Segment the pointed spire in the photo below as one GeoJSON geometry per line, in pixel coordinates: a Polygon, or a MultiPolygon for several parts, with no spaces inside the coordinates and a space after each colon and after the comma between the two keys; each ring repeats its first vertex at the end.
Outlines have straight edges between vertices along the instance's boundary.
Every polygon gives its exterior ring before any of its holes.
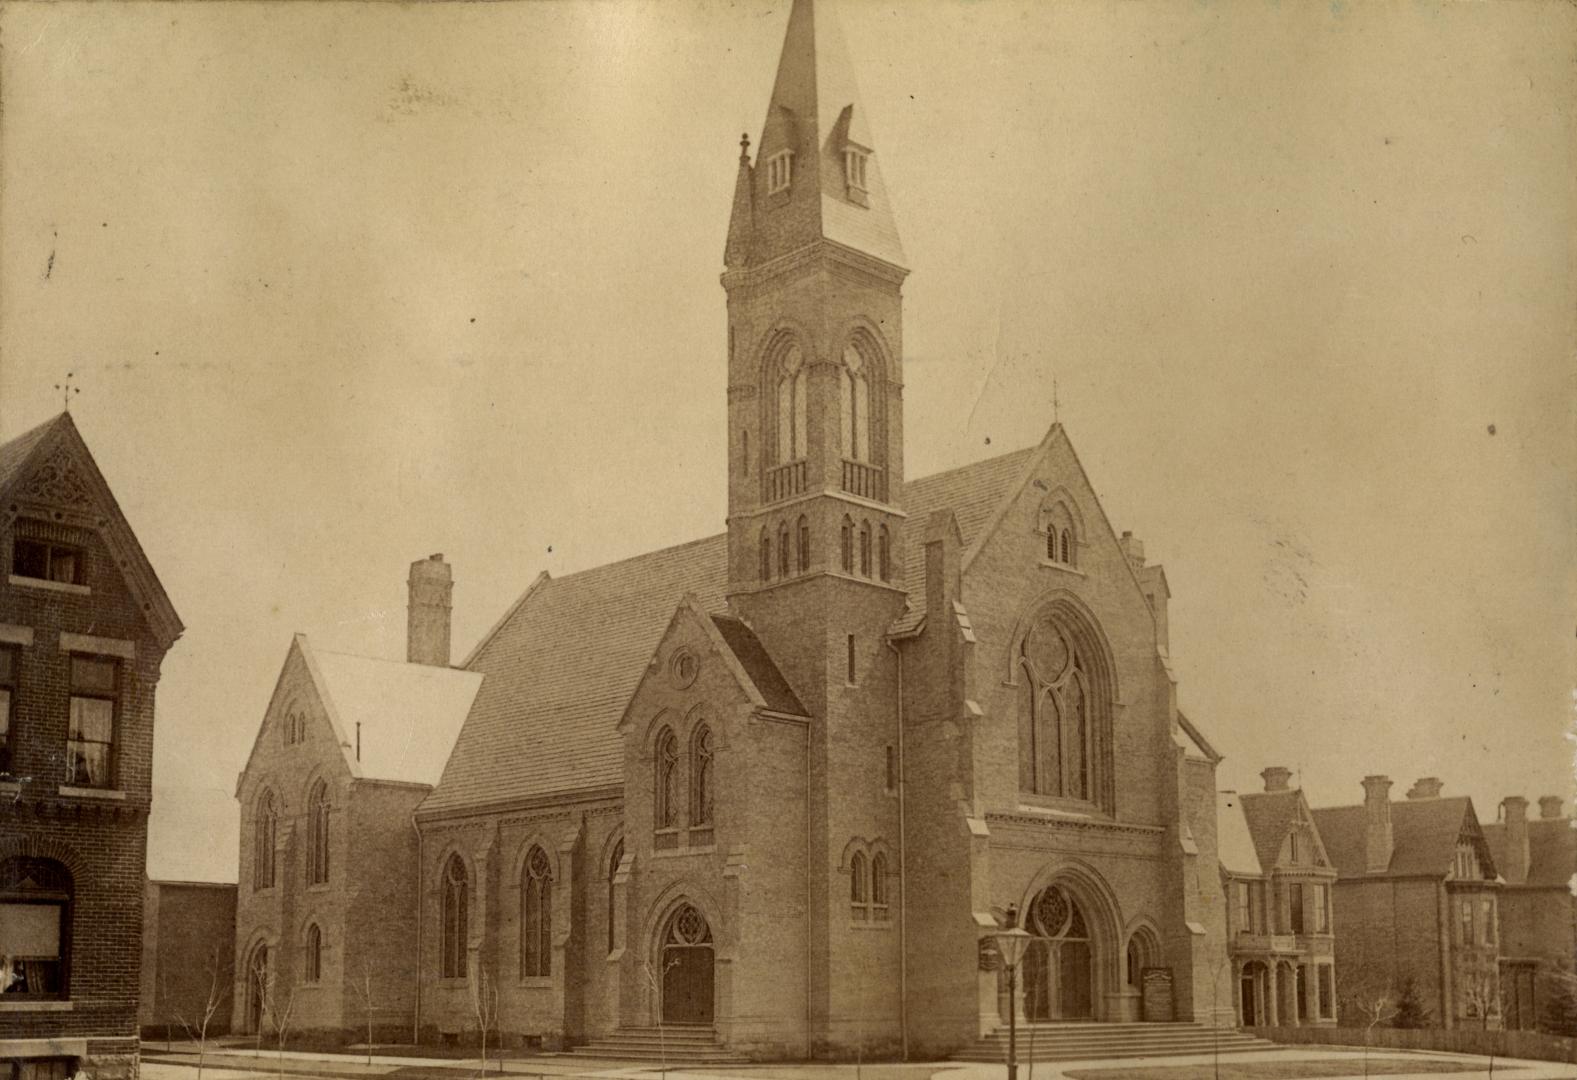
{"type": "Polygon", "coordinates": [[[749,155],[749,134],[743,134],[740,143],[741,149],[729,228],[725,248],[724,266],[729,270],[744,266],[749,258],[753,219],[752,181],[753,175],[749,155]]]}
{"type": "MultiPolygon", "coordinates": [[[[768,260],[823,237],[902,268],[905,260],[881,174],[879,158],[846,46],[829,0],[793,0],[756,160],[767,167],[754,169],[756,225],[764,225],[769,214],[780,219],[760,231],[760,249],[751,253],[756,260],[768,260]]],[[[735,219],[730,228],[730,251],[735,233],[743,230],[738,219],[740,201],[736,192],[735,219]]]]}

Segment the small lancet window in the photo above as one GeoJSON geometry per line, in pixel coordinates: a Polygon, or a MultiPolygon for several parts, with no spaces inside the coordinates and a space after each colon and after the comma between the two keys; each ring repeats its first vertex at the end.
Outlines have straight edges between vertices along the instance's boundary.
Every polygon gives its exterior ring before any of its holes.
{"type": "Polygon", "coordinates": [[[868,915],[868,902],[867,863],[864,853],[856,850],[850,858],[850,897],[852,912],[855,918],[864,920],[868,915]]]}
{"type": "Polygon", "coordinates": [[[867,168],[869,156],[867,151],[854,147],[847,147],[844,153],[845,176],[847,185],[851,192],[867,192],[867,168]]]}
{"type": "Polygon", "coordinates": [[[848,573],[853,573],[853,522],[847,515],[842,522],[840,538],[840,565],[843,572],[848,573]]]}
{"type": "Polygon", "coordinates": [[[879,574],[882,581],[890,581],[892,576],[891,567],[891,539],[888,527],[884,524],[880,526],[878,537],[878,562],[879,574]]]}
{"type": "Polygon", "coordinates": [[[790,574],[791,566],[791,555],[788,525],[780,522],[778,537],[778,571],[780,577],[786,577],[790,574]]]}
{"type": "Polygon", "coordinates": [[[772,567],[771,539],[767,531],[763,529],[760,539],[760,563],[759,572],[760,580],[764,582],[770,580],[772,567]]]}
{"type": "Polygon", "coordinates": [[[861,524],[859,540],[860,544],[860,574],[866,577],[870,577],[872,572],[872,533],[870,523],[866,521],[861,524]]]}
{"type": "Polygon", "coordinates": [[[656,782],[654,816],[655,828],[662,829],[677,827],[678,821],[677,789],[679,751],[677,738],[671,728],[665,727],[659,734],[656,745],[656,782]]]}
{"type": "Polygon", "coordinates": [[[1064,529],[1061,533],[1061,561],[1066,564],[1071,566],[1075,564],[1072,539],[1070,530],[1064,529]]]}
{"type": "Polygon", "coordinates": [[[810,570],[810,531],[807,517],[803,515],[798,519],[798,570],[803,573],[810,570]]]}
{"type": "Polygon", "coordinates": [[[773,194],[787,190],[791,185],[793,152],[789,150],[781,150],[769,157],[767,161],[768,193],[773,194]]]}

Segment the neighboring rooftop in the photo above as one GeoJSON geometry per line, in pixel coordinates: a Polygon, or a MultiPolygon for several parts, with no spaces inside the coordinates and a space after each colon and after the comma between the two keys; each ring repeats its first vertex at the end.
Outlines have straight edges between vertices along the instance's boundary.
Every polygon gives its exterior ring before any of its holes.
{"type": "MultiPolygon", "coordinates": [[[[1385,875],[1445,877],[1452,868],[1457,842],[1464,832],[1478,833],[1477,820],[1469,797],[1413,799],[1390,802],[1394,854],[1385,875]]],[[[1312,812],[1328,857],[1342,879],[1372,876],[1365,871],[1367,810],[1361,805],[1317,809],[1312,812]]],[[[1487,872],[1493,873],[1493,860],[1486,845],[1479,854],[1487,872]]]]}
{"type": "Polygon", "coordinates": [[[1237,792],[1226,791],[1218,793],[1217,820],[1218,858],[1223,869],[1230,874],[1242,877],[1260,877],[1264,872],[1243,809],[1243,804],[1237,792]]]}
{"type": "MultiPolygon", "coordinates": [[[[1529,887],[1550,888],[1566,888],[1577,873],[1577,833],[1573,827],[1575,823],[1566,817],[1529,819],[1527,823],[1529,858],[1527,880],[1521,884],[1529,887]]],[[[1506,866],[1506,826],[1501,822],[1482,826],[1486,842],[1498,866],[1506,866]]]]}

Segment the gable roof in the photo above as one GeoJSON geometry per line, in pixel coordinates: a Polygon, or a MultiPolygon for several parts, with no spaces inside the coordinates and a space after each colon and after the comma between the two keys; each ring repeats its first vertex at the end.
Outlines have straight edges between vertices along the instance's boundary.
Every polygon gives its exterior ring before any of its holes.
{"type": "MultiPolygon", "coordinates": [[[[469,656],[464,666],[487,675],[435,789],[421,805],[423,815],[552,793],[614,787],[623,783],[622,747],[616,727],[649,662],[651,653],[686,593],[707,613],[771,709],[803,715],[803,707],[753,633],[726,613],[727,535],[720,534],[557,578],[541,574],[469,656]]],[[[1011,494],[1039,445],[905,483],[904,507],[912,523],[922,521],[933,508],[952,507],[967,545],[985,526],[999,502],[1011,494]]],[[[910,538],[907,586],[924,592],[923,543],[910,538]]]]}
{"type": "MultiPolygon", "coordinates": [[[[1457,841],[1464,831],[1479,832],[1469,797],[1455,797],[1391,801],[1393,855],[1385,875],[1445,877],[1452,867],[1457,841]]],[[[1366,808],[1361,805],[1318,809],[1312,812],[1328,857],[1341,878],[1375,876],[1366,873],[1366,808]]],[[[1486,845],[1480,853],[1486,872],[1493,874],[1493,863],[1486,845]]]]}
{"type": "Polygon", "coordinates": [[[1274,792],[1252,792],[1241,795],[1243,812],[1260,864],[1264,867],[1275,867],[1279,861],[1281,849],[1289,828],[1298,813],[1299,791],[1290,790],[1274,792]]]}
{"type": "Polygon", "coordinates": [[[131,595],[138,601],[150,629],[162,648],[168,650],[184,631],[184,626],[68,411],[0,445],[0,501],[66,501],[77,516],[87,516],[114,557],[131,595]]]}
{"type": "MultiPolygon", "coordinates": [[[[1523,885],[1529,887],[1566,888],[1577,871],[1577,833],[1571,820],[1564,818],[1537,818],[1528,820],[1529,861],[1527,878],[1523,885]]],[[[1493,857],[1499,865],[1505,865],[1506,827],[1502,822],[1482,826],[1484,837],[1493,857]]]]}
{"type": "Polygon", "coordinates": [[[430,785],[435,784],[484,677],[476,673],[438,666],[378,659],[312,649],[304,635],[297,635],[309,667],[354,777],[430,785]]]}
{"type": "Polygon", "coordinates": [[[1263,868],[1257,852],[1257,846],[1251,835],[1241,800],[1235,791],[1218,792],[1217,819],[1217,841],[1218,859],[1223,869],[1232,875],[1254,877],[1263,876],[1263,868]]]}

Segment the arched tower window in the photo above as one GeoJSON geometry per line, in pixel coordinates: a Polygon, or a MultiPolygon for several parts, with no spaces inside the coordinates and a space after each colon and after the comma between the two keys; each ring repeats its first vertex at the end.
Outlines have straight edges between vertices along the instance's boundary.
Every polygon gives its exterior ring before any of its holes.
{"type": "Polygon", "coordinates": [[[750,438],[748,429],[742,429],[741,434],[741,471],[744,475],[748,476],[751,470],[750,449],[750,438]]]}
{"type": "Polygon", "coordinates": [[[1023,791],[1095,802],[1110,810],[1105,778],[1109,773],[1106,759],[1110,742],[1104,691],[1098,692],[1096,654],[1067,621],[1048,613],[1037,618],[1023,637],[1019,651],[1019,677],[1023,686],[1020,710],[1020,784],[1023,791]]]}
{"type": "Polygon", "coordinates": [[[463,978],[467,977],[468,925],[468,885],[465,865],[457,852],[452,854],[445,865],[442,881],[441,906],[441,974],[443,978],[463,978]]]}
{"type": "Polygon", "coordinates": [[[709,725],[700,724],[691,737],[690,761],[690,826],[710,826],[713,822],[714,798],[714,761],[713,736],[709,725]]]}
{"type": "Polygon", "coordinates": [[[853,535],[854,529],[853,520],[845,516],[842,522],[840,537],[840,565],[843,572],[848,573],[853,573],[854,556],[853,551],[854,539],[853,535]]]}
{"type": "Polygon", "coordinates": [[[1046,555],[1047,560],[1071,566],[1075,565],[1078,534],[1076,522],[1066,502],[1060,498],[1043,506],[1041,512],[1040,529],[1045,533],[1046,555]]]}
{"type": "Polygon", "coordinates": [[[616,878],[624,856],[624,842],[621,838],[616,844],[609,859],[606,876],[607,949],[610,954],[616,948],[617,936],[616,878]]]}
{"type": "Polygon", "coordinates": [[[810,568],[810,530],[807,516],[801,515],[798,520],[798,568],[800,572],[807,572],[810,568]]]}
{"type": "Polygon", "coordinates": [[[852,911],[856,918],[863,919],[868,915],[868,905],[869,899],[867,859],[862,851],[855,851],[850,858],[850,899],[852,911]]]}
{"type": "Polygon", "coordinates": [[[521,898],[520,960],[522,977],[544,977],[551,974],[552,939],[552,889],[551,866],[547,855],[540,846],[533,846],[522,867],[521,898]]]}
{"type": "Polygon", "coordinates": [[[15,855],[0,861],[0,949],[9,965],[10,985],[2,989],[6,1000],[13,1001],[19,998],[56,999],[68,997],[68,977],[74,884],[69,868],[53,860],[15,855]]]}
{"type": "Polygon", "coordinates": [[[304,982],[311,984],[319,983],[322,973],[322,933],[320,927],[314,923],[308,927],[304,947],[304,982]]]}
{"type": "Polygon", "coordinates": [[[770,580],[772,567],[771,540],[768,531],[763,527],[760,538],[760,563],[759,572],[760,580],[764,582],[770,580]]]}
{"type": "Polygon", "coordinates": [[[806,391],[807,371],[798,344],[791,344],[782,353],[775,374],[775,395],[777,430],[777,461],[783,463],[803,459],[807,453],[807,398],[806,391]]]}
{"type": "Polygon", "coordinates": [[[871,888],[870,892],[873,917],[877,920],[884,920],[888,918],[889,908],[887,874],[887,859],[884,852],[878,851],[873,855],[871,862],[871,888]]]}
{"type": "Polygon", "coordinates": [[[851,344],[844,350],[843,365],[840,371],[841,405],[841,444],[843,455],[851,461],[866,462],[872,461],[872,448],[870,422],[870,390],[864,358],[856,346],[851,344]]]}
{"type": "Polygon", "coordinates": [[[277,807],[274,793],[265,790],[259,798],[254,823],[253,882],[255,890],[269,888],[274,885],[275,873],[275,847],[277,831],[277,807]]]}
{"type": "Polygon", "coordinates": [[[788,577],[791,571],[791,556],[789,530],[787,522],[779,523],[778,538],[778,572],[780,577],[788,577]]]}
{"type": "Polygon", "coordinates": [[[1071,566],[1075,565],[1074,551],[1070,529],[1064,528],[1061,532],[1060,542],[1061,550],[1061,561],[1071,566]]]}
{"type": "Polygon", "coordinates": [[[884,581],[890,581],[892,576],[891,557],[891,538],[888,526],[884,524],[879,527],[878,538],[878,565],[880,578],[884,581]]]}
{"type": "Polygon", "coordinates": [[[329,878],[329,802],[326,782],[319,780],[313,787],[308,800],[309,834],[308,884],[324,884],[329,878]]]}
{"type": "Polygon", "coordinates": [[[671,728],[664,727],[658,735],[655,746],[656,770],[654,822],[656,828],[663,829],[677,827],[678,740],[671,728]]]}
{"type": "Polygon", "coordinates": [[[872,570],[872,533],[869,521],[862,521],[860,528],[859,536],[860,552],[860,574],[867,577],[871,576],[872,570]]]}

